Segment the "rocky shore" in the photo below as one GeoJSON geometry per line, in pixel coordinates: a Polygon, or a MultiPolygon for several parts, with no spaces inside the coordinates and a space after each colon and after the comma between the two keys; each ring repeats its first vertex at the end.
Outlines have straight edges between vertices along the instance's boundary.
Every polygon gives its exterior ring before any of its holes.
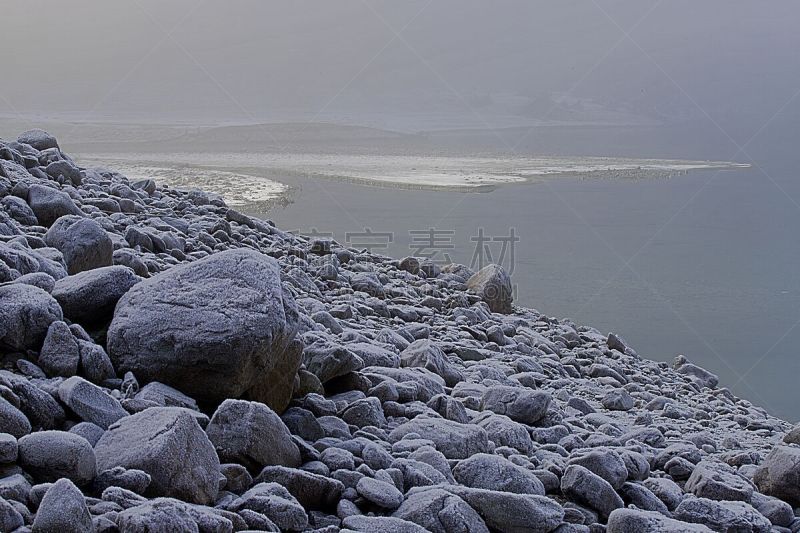
{"type": "Polygon", "coordinates": [[[398,260],[296,235],[231,209],[217,195],[160,186],[150,179],[133,181],[110,169],[78,167],[49,134],[35,129],[0,145],[0,531],[197,532],[263,531],[506,532],[739,532],[800,531],[800,431],[721,387],[716,376],[679,356],[672,365],[646,360],[620,337],[512,305],[509,276],[493,264],[476,273],[461,265],[439,265],[413,258],[398,260]]]}

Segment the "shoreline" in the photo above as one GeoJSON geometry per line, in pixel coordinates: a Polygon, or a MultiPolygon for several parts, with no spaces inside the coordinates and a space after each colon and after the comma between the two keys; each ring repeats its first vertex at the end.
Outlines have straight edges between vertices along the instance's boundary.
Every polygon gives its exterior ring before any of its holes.
{"type": "MultiPolygon", "coordinates": [[[[248,199],[245,194],[230,195],[234,205],[256,204],[266,201],[288,201],[290,194],[289,186],[280,180],[282,175],[314,179],[341,181],[368,187],[474,193],[490,192],[500,187],[564,178],[639,180],[667,178],[693,171],[732,171],[749,168],[748,164],[730,162],[602,157],[498,157],[382,156],[344,155],[340,157],[314,153],[259,153],[245,154],[227,152],[216,154],[183,152],[174,154],[134,153],[87,154],[77,157],[80,162],[111,162],[138,175],[143,175],[137,168],[178,172],[197,170],[256,179],[252,186],[257,188],[272,187],[271,193],[261,192],[248,199]],[[263,180],[273,182],[271,186],[263,180]]],[[[193,186],[185,176],[179,179],[181,186],[193,186]]],[[[205,176],[196,186],[203,189],[205,176]]],[[[220,192],[211,184],[210,190],[220,192]]]]}
{"type": "Polygon", "coordinates": [[[7,489],[0,501],[14,529],[57,513],[91,530],[95,522],[113,529],[196,530],[199,523],[220,529],[371,530],[402,526],[404,531],[440,530],[442,515],[472,531],[552,531],[564,529],[626,531],[629,520],[667,531],[684,531],[703,523],[718,531],[745,524],[755,531],[800,525],[793,512],[800,469],[800,429],[722,387],[718,376],[678,355],[672,365],[643,357],[620,336],[514,304],[511,278],[501,265],[490,264],[478,270],[452,262],[441,267],[418,257],[395,259],[319,238],[294,235],[227,206],[215,193],[161,186],[150,179],[132,180],[114,171],[76,166],[45,131],[29,131],[2,153],[0,240],[0,316],[4,319],[0,337],[3,430],[0,480],[7,489]]]}

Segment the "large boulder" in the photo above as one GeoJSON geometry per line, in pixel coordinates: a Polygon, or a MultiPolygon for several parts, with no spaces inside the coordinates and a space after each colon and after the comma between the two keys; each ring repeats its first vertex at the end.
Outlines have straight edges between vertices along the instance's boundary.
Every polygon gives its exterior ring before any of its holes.
{"type": "Polygon", "coordinates": [[[29,145],[37,150],[41,151],[53,148],[59,149],[58,143],[55,137],[42,129],[32,129],[21,133],[16,140],[20,143],[29,145]]]}
{"type": "Polygon", "coordinates": [[[227,506],[228,510],[238,512],[245,509],[260,513],[266,516],[283,531],[301,531],[306,529],[308,525],[308,516],[302,506],[286,488],[279,484],[271,482],[269,483],[259,483],[251,488],[227,506]]]}
{"type": "Polygon", "coordinates": [[[772,531],[772,526],[768,519],[747,503],[739,501],[716,501],[705,498],[685,498],[678,506],[672,514],[675,519],[686,522],[704,525],[715,531],[730,532],[739,531],[757,533],[768,533],[772,531]]]}
{"type": "Polygon", "coordinates": [[[198,533],[199,529],[197,523],[191,515],[188,506],[181,502],[167,498],[157,498],[126,509],[118,514],[117,523],[120,531],[141,533],[150,532],[175,532],[198,533]]]}
{"type": "Polygon", "coordinates": [[[393,517],[412,522],[434,533],[446,533],[451,531],[481,533],[488,533],[489,530],[480,515],[462,499],[442,488],[425,488],[412,490],[398,509],[394,512],[393,517]]]}
{"type": "Polygon", "coordinates": [[[760,492],[783,500],[794,506],[800,506],[800,448],[780,445],[774,447],[764,460],[755,473],[753,479],[760,492]]]}
{"type": "Polygon", "coordinates": [[[605,480],[584,467],[576,464],[572,464],[566,468],[560,482],[561,492],[568,499],[579,504],[587,506],[596,511],[603,519],[607,519],[613,510],[624,507],[624,502],[611,485],[605,480]]]}
{"type": "Polygon", "coordinates": [[[512,306],[513,298],[512,287],[510,278],[501,265],[491,264],[483,268],[468,279],[466,284],[469,291],[474,293],[489,305],[490,310],[494,312],[508,314],[513,311],[512,306]]]}
{"type": "Polygon", "coordinates": [[[393,442],[400,441],[406,434],[414,433],[433,442],[438,450],[450,459],[464,459],[478,453],[488,452],[489,448],[487,432],[481,428],[474,425],[463,424],[440,418],[425,418],[420,416],[395,428],[389,435],[389,440],[393,442]]]}
{"type": "Polygon", "coordinates": [[[300,362],[302,343],[295,337],[298,326],[298,312],[293,297],[281,284],[279,264],[273,259],[250,249],[235,249],[215,254],[195,262],[174,267],[135,286],[119,300],[108,334],[109,353],[119,372],[131,371],[142,381],[160,381],[175,387],[200,401],[217,403],[229,398],[245,397],[264,403],[280,413],[284,410],[291,396],[294,381],[300,362]]]}
{"type": "Polygon", "coordinates": [[[609,516],[606,533],[631,533],[646,532],[669,533],[711,533],[712,529],[700,524],[693,524],[672,519],[659,512],[634,509],[615,509],[609,516]]]}
{"type": "Polygon", "coordinates": [[[453,470],[453,475],[460,484],[469,487],[522,494],[545,495],[545,486],[532,471],[516,464],[501,456],[481,453],[459,462],[453,470]]]}
{"type": "Polygon", "coordinates": [[[118,466],[145,471],[152,478],[147,493],[154,496],[166,496],[200,504],[208,504],[215,501],[218,491],[220,463],[213,446],[193,416],[186,409],[167,407],[154,407],[124,418],[111,426],[95,445],[98,468],[101,472],[118,466]]]}
{"type": "Polygon", "coordinates": [[[325,509],[337,504],[345,488],[342,482],[334,479],[300,469],[281,466],[266,466],[255,479],[255,483],[274,482],[286,488],[303,507],[311,509],[325,509]]]}
{"type": "Polygon", "coordinates": [[[13,219],[22,224],[29,226],[38,225],[38,221],[33,211],[27,203],[21,198],[14,196],[6,196],[0,200],[0,207],[6,210],[13,219]]]}
{"type": "Polygon", "coordinates": [[[507,386],[495,386],[489,388],[482,394],[481,405],[482,410],[487,410],[507,416],[513,420],[530,425],[534,424],[540,420],[546,415],[551,399],[550,393],[540,391],[533,391],[527,388],[507,386]]]}
{"type": "Polygon", "coordinates": [[[428,339],[419,339],[410,344],[400,355],[400,364],[404,367],[421,367],[429,370],[442,377],[448,386],[453,386],[457,383],[464,380],[464,376],[458,368],[452,364],[440,347],[432,342],[428,339]]]}
{"type": "Polygon", "coordinates": [[[99,387],[77,376],[73,376],[63,381],[58,388],[58,395],[62,402],[83,420],[93,423],[102,428],[106,429],[116,421],[129,415],[118,401],[99,387]]]}
{"type": "Polygon", "coordinates": [[[227,400],[221,404],[212,417],[206,431],[210,440],[215,447],[221,460],[225,462],[236,462],[256,471],[268,465],[277,465],[296,467],[301,465],[300,452],[292,440],[289,431],[279,416],[263,403],[240,400],[227,400]]]}
{"type": "Polygon", "coordinates": [[[57,249],[62,253],[69,274],[76,274],[83,271],[113,265],[113,243],[108,234],[99,223],[92,219],[70,215],[58,218],[45,235],[45,241],[47,245],[57,249]]]}
{"type": "Polygon", "coordinates": [[[0,496],[0,531],[14,531],[22,527],[25,523],[22,516],[13,505],[0,496]]]}
{"type": "Polygon", "coordinates": [[[84,214],[68,194],[55,188],[38,184],[34,184],[29,187],[27,200],[30,207],[40,224],[49,227],[60,218],[64,216],[71,216],[82,217],[84,214]]]}
{"type": "Polygon", "coordinates": [[[91,445],[85,438],[68,432],[51,430],[32,433],[19,439],[18,444],[19,464],[38,481],[45,482],[53,482],[61,478],[67,478],[80,486],[86,485],[93,480],[97,472],[95,455],[91,445]]]}
{"type": "Polygon", "coordinates": [[[2,397],[0,397],[0,427],[4,433],[10,434],[17,438],[19,438],[31,432],[31,424],[26,415],[15,406],[2,397]]]}
{"type": "Polygon", "coordinates": [[[54,321],[48,328],[39,356],[38,364],[48,376],[58,376],[69,377],[77,374],[80,358],[80,348],[68,325],[62,321],[54,321]]]}
{"type": "Polygon", "coordinates": [[[734,469],[726,464],[707,461],[702,461],[695,466],[683,489],[700,497],[716,500],[744,501],[749,502],[753,494],[753,487],[751,482],[736,473],[734,469]]]}
{"type": "Polygon", "coordinates": [[[61,478],[48,488],[39,506],[33,523],[32,530],[38,533],[58,533],[74,531],[94,531],[92,519],[83,494],[69,479],[61,478]]]}
{"type": "Polygon", "coordinates": [[[609,483],[615,490],[620,488],[626,482],[629,473],[624,459],[613,449],[595,449],[579,453],[570,458],[568,465],[576,464],[586,468],[609,483]]]}
{"type": "Polygon", "coordinates": [[[49,294],[40,288],[25,284],[11,284],[0,287],[0,348],[9,348],[14,350],[39,349],[42,345],[51,323],[62,320],[62,311],[57,301],[49,294]]]}
{"type": "Polygon", "coordinates": [[[509,533],[547,533],[554,530],[564,519],[564,510],[556,501],[540,495],[520,494],[482,489],[468,488],[455,485],[443,487],[448,491],[458,496],[474,508],[492,531],[501,531],[509,533]]]}
{"type": "Polygon", "coordinates": [[[52,292],[53,297],[59,302],[66,317],[74,321],[91,324],[110,320],[117,301],[140,280],[131,269],[124,266],[118,265],[97,268],[66,277],[57,281],[52,292]]]}

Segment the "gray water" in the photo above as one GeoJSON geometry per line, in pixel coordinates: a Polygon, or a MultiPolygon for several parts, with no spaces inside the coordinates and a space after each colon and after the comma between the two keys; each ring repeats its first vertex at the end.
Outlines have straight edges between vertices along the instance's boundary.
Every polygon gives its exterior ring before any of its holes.
{"type": "MultiPolygon", "coordinates": [[[[643,357],[670,362],[679,353],[720,375],[721,385],[789,420],[796,419],[800,388],[795,386],[800,364],[796,351],[800,320],[800,251],[796,230],[800,217],[800,188],[795,177],[796,159],[793,148],[778,135],[759,137],[747,146],[747,157],[718,132],[696,130],[699,143],[684,131],[659,131],[657,136],[617,130],[580,133],[551,131],[532,135],[520,150],[558,153],[559,135],[568,137],[571,153],[733,160],[758,164],[750,169],[720,172],[699,171],[662,180],[564,179],[500,187],[490,192],[470,193],[388,189],[327,180],[296,178],[283,179],[295,188],[292,204],[264,213],[284,229],[330,232],[343,243],[347,232],[392,232],[392,241],[374,237],[375,251],[400,258],[415,252],[410,231],[434,229],[453,232],[441,237],[452,249],[439,248],[435,258],[470,264],[475,258],[475,241],[482,227],[486,237],[508,237],[512,227],[520,241],[515,243],[513,265],[507,248],[503,266],[512,269],[517,302],[552,316],[572,318],[578,323],[621,334],[643,357]]],[[[489,242],[489,250],[497,262],[502,242],[489,242]]],[[[350,235],[350,245],[365,243],[363,236],[350,235]]]]}

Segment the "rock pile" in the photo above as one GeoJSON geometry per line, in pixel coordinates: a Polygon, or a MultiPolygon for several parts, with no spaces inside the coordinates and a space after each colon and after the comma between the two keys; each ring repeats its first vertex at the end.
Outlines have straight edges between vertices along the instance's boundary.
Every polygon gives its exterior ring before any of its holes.
{"type": "Polygon", "coordinates": [[[512,305],[509,276],[495,264],[475,273],[463,265],[437,266],[416,258],[397,260],[283,232],[270,223],[234,211],[215,195],[160,186],[151,180],[133,181],[109,169],[79,167],[48,133],[34,129],[0,148],[0,531],[366,531],[577,532],[800,531],[800,431],[720,387],[715,375],[679,357],[673,366],[643,359],[620,337],[512,305]]]}

